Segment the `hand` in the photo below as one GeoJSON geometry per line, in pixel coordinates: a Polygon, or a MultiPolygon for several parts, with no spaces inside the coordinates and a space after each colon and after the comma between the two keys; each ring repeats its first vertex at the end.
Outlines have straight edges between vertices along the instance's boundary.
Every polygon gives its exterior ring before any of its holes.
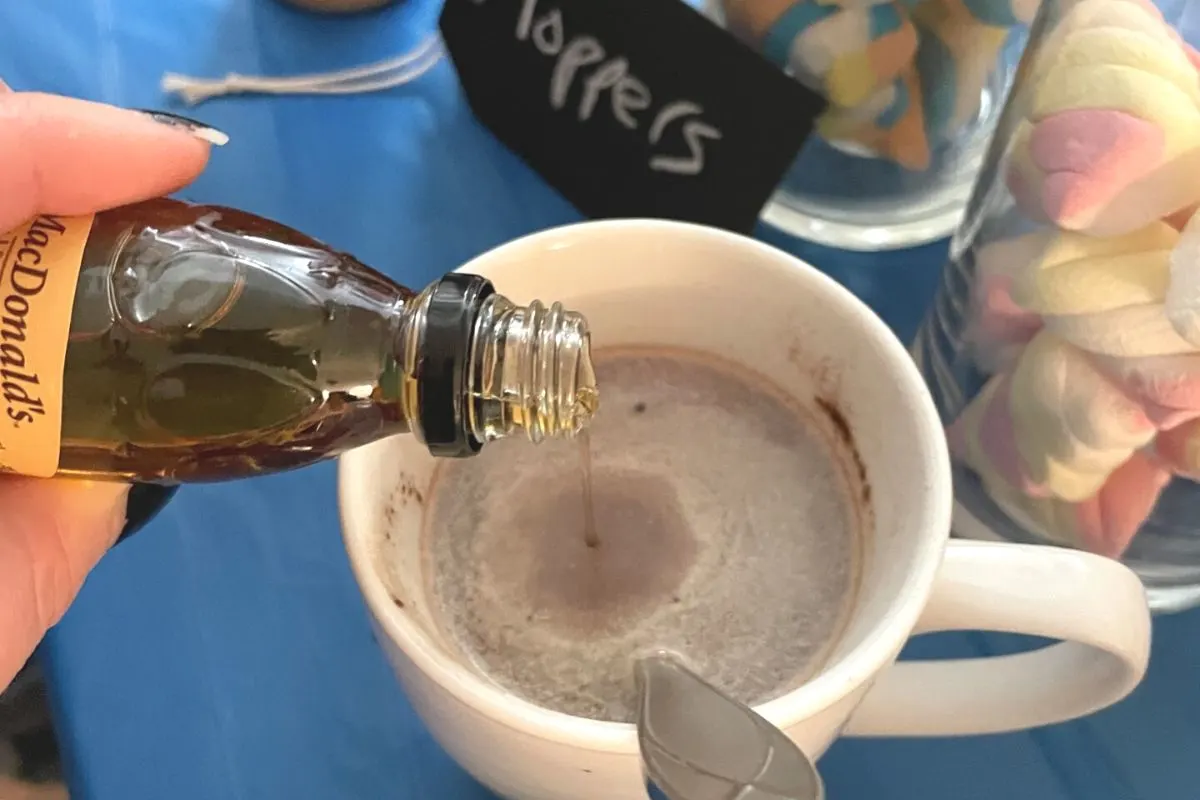
{"type": "MultiPolygon", "coordinates": [[[[197,177],[208,159],[209,145],[186,130],[164,124],[146,114],[58,96],[13,92],[0,82],[0,235],[41,213],[78,215],[171,193],[197,177]]],[[[125,522],[128,485],[107,482],[6,476],[0,479],[0,692],[10,683],[48,629],[59,621],[89,572],[115,540],[125,522]]]]}

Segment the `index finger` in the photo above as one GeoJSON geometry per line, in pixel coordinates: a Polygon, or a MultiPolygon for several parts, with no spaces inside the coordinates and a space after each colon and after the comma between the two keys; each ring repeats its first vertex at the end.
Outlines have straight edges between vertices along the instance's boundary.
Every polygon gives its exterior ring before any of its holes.
{"type": "Polygon", "coordinates": [[[39,213],[70,215],[88,213],[170,193],[192,181],[205,168],[210,144],[182,128],[162,124],[149,115],[104,104],[47,94],[5,91],[0,88],[0,232],[8,231],[39,213]]]}

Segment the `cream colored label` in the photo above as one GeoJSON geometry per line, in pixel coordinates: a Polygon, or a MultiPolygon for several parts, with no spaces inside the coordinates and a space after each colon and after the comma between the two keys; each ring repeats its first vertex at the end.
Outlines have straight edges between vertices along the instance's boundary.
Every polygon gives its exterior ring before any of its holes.
{"type": "Polygon", "coordinates": [[[4,407],[0,422],[0,470],[38,477],[51,477],[58,469],[61,445],[63,404],[63,373],[73,305],[84,250],[95,215],[72,217],[41,215],[16,230],[0,237],[0,395],[4,407]]]}

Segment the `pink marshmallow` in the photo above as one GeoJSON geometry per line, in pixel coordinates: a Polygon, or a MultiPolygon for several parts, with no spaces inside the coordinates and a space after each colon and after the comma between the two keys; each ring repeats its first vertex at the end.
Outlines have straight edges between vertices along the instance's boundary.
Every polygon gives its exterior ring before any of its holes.
{"type": "Polygon", "coordinates": [[[1044,211],[1040,191],[1040,183],[1034,167],[1022,168],[1021,159],[1014,158],[1009,163],[1005,178],[1005,184],[1016,206],[1026,218],[1033,222],[1046,224],[1050,222],[1044,211]]]}
{"type": "Polygon", "coordinates": [[[975,321],[981,333],[989,338],[1006,343],[1026,344],[1043,327],[1040,315],[1025,310],[1016,304],[1011,295],[1012,278],[1008,276],[993,275],[985,277],[976,284],[978,293],[977,311],[975,321]]]}
{"type": "Polygon", "coordinates": [[[1134,536],[1153,510],[1162,491],[1172,478],[1170,472],[1143,453],[1137,451],[1122,465],[1115,470],[1095,497],[1076,505],[1077,522],[1082,523],[1078,531],[1080,542],[1086,550],[1116,559],[1123,554],[1134,536]]]}
{"type": "MultiPolygon", "coordinates": [[[[1165,150],[1165,133],[1153,123],[1116,110],[1100,109],[1078,109],[1053,114],[1035,123],[1030,140],[1030,155],[1035,166],[1043,172],[1040,203],[1042,212],[1059,226],[1068,229],[1078,229],[1094,216],[1097,209],[1109,203],[1125,188],[1161,164],[1165,150]]],[[[1133,228],[1157,218],[1157,210],[1144,209],[1145,219],[1133,228]]]]}
{"type": "Polygon", "coordinates": [[[972,417],[965,414],[953,423],[947,433],[951,452],[978,471],[989,469],[1009,486],[1031,497],[1046,496],[1045,488],[1029,476],[1017,447],[1013,421],[1010,411],[1011,377],[1006,374],[993,378],[990,385],[994,388],[987,398],[977,397],[975,402],[983,400],[986,404],[976,417],[977,427],[973,431],[966,428],[972,417]],[[987,464],[970,464],[970,453],[967,445],[968,437],[974,437],[987,464]]]}
{"type": "MultiPolygon", "coordinates": [[[[1019,474],[1019,459],[1012,445],[1011,419],[1001,411],[1007,404],[1007,392],[997,392],[984,417],[990,419],[994,435],[979,434],[989,461],[988,465],[967,464],[978,473],[990,467],[992,474],[1020,491],[1021,495],[1005,498],[1021,505],[1020,496],[1026,497],[1026,515],[1045,527],[1044,533],[1057,540],[1069,542],[1089,551],[1112,558],[1120,557],[1149,515],[1172,476],[1170,469],[1151,456],[1138,451],[1113,471],[1097,493],[1084,501],[1073,503],[1046,497],[1019,474]]],[[[950,431],[952,452],[963,453],[965,431],[956,423],[950,431]]],[[[990,427],[986,421],[981,428],[990,427]]]]}
{"type": "Polygon", "coordinates": [[[1170,463],[1174,451],[1160,452],[1161,460],[1137,450],[1111,474],[1097,493],[1084,501],[1072,503],[1049,497],[1045,489],[1027,474],[1016,445],[1016,433],[1009,409],[1011,382],[1008,374],[995,377],[984,399],[986,407],[960,417],[947,431],[951,453],[985,478],[985,486],[997,479],[1026,498],[1031,517],[1048,526],[1047,534],[1073,543],[1091,552],[1115,558],[1119,557],[1152,511],[1161,493],[1172,477],[1172,466],[1187,462],[1178,456],[1170,463]],[[986,460],[986,464],[972,463],[968,437],[973,437],[978,446],[975,455],[986,460]],[[977,420],[975,431],[967,428],[971,420],[977,420]]]}
{"type": "MultiPolygon", "coordinates": [[[[1010,405],[1014,357],[1042,327],[1042,319],[1019,309],[1011,299],[1009,269],[997,275],[980,265],[972,296],[973,313],[966,337],[973,350],[1004,373],[993,378],[985,395],[948,429],[953,453],[976,471],[999,504],[1037,530],[1114,559],[1124,553],[1174,475],[1200,480],[1200,353],[1144,358],[1119,358],[1081,354],[1114,390],[1104,394],[1112,414],[1124,409],[1155,430],[1155,438],[1113,469],[1093,496],[1074,503],[1055,498],[1030,475],[1017,447],[1018,435],[1052,437],[1058,429],[1039,416],[1040,407],[1020,405],[1021,419],[1050,428],[1017,432],[1010,405]]],[[[1197,207],[1195,183],[1184,180],[1200,162],[1189,153],[1167,162],[1167,134],[1158,123],[1113,108],[1068,109],[1019,123],[1005,179],[1014,201],[1029,220],[1098,237],[1120,236],[1162,219],[1180,231],[1197,207]]],[[[1074,405],[1063,405],[1064,425],[1092,409],[1116,426],[1088,389],[1075,388],[1074,405]]],[[[1200,72],[1200,53],[1164,24],[1167,35],[1179,44],[1193,68],[1200,72]]],[[[1097,4],[1077,24],[1105,25],[1109,11],[1097,4]]],[[[1020,440],[1036,453],[1040,447],[1058,454],[1064,448],[1038,438],[1020,440]]],[[[1152,0],[1110,0],[1136,4],[1160,21],[1163,16],[1152,0]]],[[[1106,445],[1092,455],[1080,427],[1079,457],[1102,459],[1106,445]]],[[[1024,264],[1027,260],[1006,254],[1000,261],[1024,264]]],[[[1127,450],[1106,448],[1118,460],[1127,450]]]]}
{"type": "Polygon", "coordinates": [[[1093,361],[1098,369],[1132,399],[1141,405],[1150,419],[1160,430],[1169,429],[1200,415],[1200,353],[1127,359],[1094,355],[1093,361]]]}
{"type": "Polygon", "coordinates": [[[976,352],[976,362],[980,367],[994,372],[1007,368],[1019,352],[1043,326],[1040,316],[1020,308],[1012,299],[1010,288],[1013,280],[1008,275],[981,275],[975,284],[974,311],[965,337],[976,352]]]}
{"type": "Polygon", "coordinates": [[[1191,219],[1200,209],[1200,205],[1193,203],[1169,214],[1164,216],[1163,221],[1178,231],[1182,231],[1187,224],[1191,219]]]}
{"type": "Polygon", "coordinates": [[[1159,458],[1176,474],[1192,480],[1200,480],[1200,463],[1197,459],[1200,454],[1194,444],[1200,444],[1200,420],[1194,419],[1169,430],[1161,432],[1155,440],[1155,450],[1159,458]]]}

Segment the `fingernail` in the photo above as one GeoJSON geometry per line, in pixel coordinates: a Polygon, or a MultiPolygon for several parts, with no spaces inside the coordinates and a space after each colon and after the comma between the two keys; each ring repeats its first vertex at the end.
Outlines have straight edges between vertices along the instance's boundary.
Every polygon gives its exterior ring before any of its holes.
{"type": "Polygon", "coordinates": [[[183,130],[198,138],[215,146],[224,146],[229,140],[229,136],[223,132],[202,122],[169,112],[146,109],[132,109],[162,124],[183,130]]]}
{"type": "Polygon", "coordinates": [[[129,494],[126,510],[126,522],[116,543],[119,544],[140,530],[158,514],[168,503],[179,487],[154,484],[134,484],[129,494]]]}
{"type": "Polygon", "coordinates": [[[0,93],[7,93],[12,91],[10,87],[2,80],[0,80],[0,93]]]}

